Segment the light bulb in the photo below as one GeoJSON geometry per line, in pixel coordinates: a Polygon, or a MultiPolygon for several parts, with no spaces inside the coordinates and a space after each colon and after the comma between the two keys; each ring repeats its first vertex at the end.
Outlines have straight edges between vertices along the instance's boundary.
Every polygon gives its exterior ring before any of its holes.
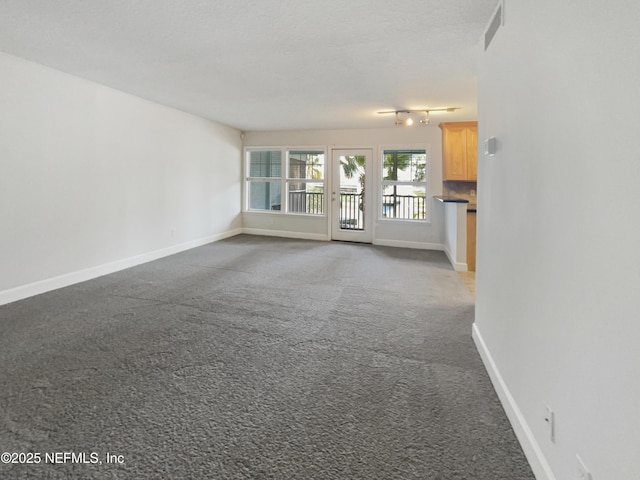
{"type": "Polygon", "coordinates": [[[409,116],[406,120],[405,124],[408,126],[412,126],[413,124],[413,119],[410,117],[409,116]]]}

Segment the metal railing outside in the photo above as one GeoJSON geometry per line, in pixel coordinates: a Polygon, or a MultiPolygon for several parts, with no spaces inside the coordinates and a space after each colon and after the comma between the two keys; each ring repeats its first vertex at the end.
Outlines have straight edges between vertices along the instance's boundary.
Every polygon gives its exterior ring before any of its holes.
{"type": "Polygon", "coordinates": [[[421,196],[407,195],[384,195],[383,198],[382,209],[383,217],[395,219],[404,219],[417,220],[426,218],[426,206],[425,197],[421,196]]]}
{"type": "MultiPolygon", "coordinates": [[[[384,218],[397,219],[418,220],[426,218],[426,204],[425,197],[412,195],[383,195],[382,200],[382,214],[384,218]]],[[[364,215],[361,207],[363,199],[363,194],[340,192],[340,220],[341,228],[352,230],[362,230],[364,226],[364,215]]],[[[320,215],[324,213],[324,192],[289,191],[289,213],[315,214],[320,215]]]]}
{"type": "Polygon", "coordinates": [[[324,192],[289,191],[289,203],[288,207],[290,213],[320,214],[324,214],[324,192]]]}
{"type": "Polygon", "coordinates": [[[362,206],[363,194],[345,193],[341,192],[340,197],[340,228],[348,230],[364,230],[364,214],[362,206]]]}

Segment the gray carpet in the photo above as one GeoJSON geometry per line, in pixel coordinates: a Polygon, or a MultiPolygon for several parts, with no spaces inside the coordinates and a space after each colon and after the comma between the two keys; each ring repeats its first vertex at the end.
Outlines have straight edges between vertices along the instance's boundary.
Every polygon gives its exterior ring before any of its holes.
{"type": "Polygon", "coordinates": [[[101,278],[0,307],[0,452],[40,453],[40,464],[0,464],[0,478],[100,479],[487,479],[530,480],[534,478],[512,431],[471,340],[473,299],[442,253],[343,243],[282,239],[242,235],[101,278]],[[121,455],[125,463],[106,463],[106,454],[121,455]],[[84,459],[63,456],[64,452],[85,453],[84,459]]]}

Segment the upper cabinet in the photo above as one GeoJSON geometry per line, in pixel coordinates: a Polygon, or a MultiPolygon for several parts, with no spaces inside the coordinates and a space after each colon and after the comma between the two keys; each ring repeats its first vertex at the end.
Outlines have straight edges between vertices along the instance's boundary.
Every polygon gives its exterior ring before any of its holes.
{"type": "Polygon", "coordinates": [[[446,181],[454,180],[459,181],[477,181],[477,122],[443,122],[439,125],[442,130],[443,136],[443,180],[446,181]]]}

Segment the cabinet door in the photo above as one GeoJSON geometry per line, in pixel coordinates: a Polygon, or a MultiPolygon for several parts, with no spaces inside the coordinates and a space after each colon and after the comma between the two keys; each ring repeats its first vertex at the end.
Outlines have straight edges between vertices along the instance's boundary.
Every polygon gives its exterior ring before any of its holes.
{"type": "Polygon", "coordinates": [[[467,180],[477,180],[477,127],[468,127],[466,130],[466,160],[467,164],[466,173],[467,180]]]}
{"type": "Polygon", "coordinates": [[[443,131],[443,159],[444,157],[443,172],[444,180],[467,180],[467,128],[463,126],[452,126],[448,125],[443,131]]]}
{"type": "Polygon", "coordinates": [[[468,212],[467,215],[467,247],[466,245],[468,271],[476,271],[476,212],[468,212]]]}

